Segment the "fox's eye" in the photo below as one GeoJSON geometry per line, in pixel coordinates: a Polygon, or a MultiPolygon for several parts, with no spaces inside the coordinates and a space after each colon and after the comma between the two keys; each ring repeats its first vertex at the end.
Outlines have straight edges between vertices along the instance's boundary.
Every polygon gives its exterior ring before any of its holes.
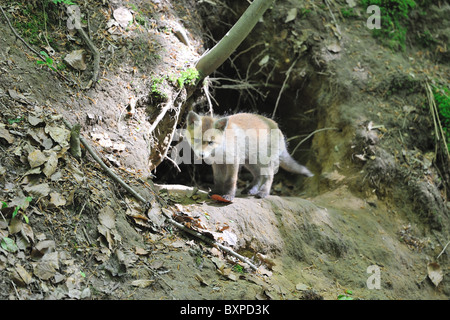
{"type": "Polygon", "coordinates": [[[209,146],[210,145],[213,145],[215,143],[212,141],[208,141],[209,146]]]}

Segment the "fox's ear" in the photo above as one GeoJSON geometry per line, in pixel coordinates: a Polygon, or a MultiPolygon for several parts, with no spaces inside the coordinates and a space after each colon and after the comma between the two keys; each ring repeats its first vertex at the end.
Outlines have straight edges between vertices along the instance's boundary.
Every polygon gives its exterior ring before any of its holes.
{"type": "Polygon", "coordinates": [[[219,130],[224,131],[226,128],[228,124],[228,118],[226,117],[222,118],[221,118],[215,121],[214,126],[214,128],[219,130]]]}
{"type": "Polygon", "coordinates": [[[193,122],[201,121],[200,116],[196,113],[192,111],[191,110],[188,114],[187,119],[187,123],[188,125],[192,125],[195,123],[193,122]]]}

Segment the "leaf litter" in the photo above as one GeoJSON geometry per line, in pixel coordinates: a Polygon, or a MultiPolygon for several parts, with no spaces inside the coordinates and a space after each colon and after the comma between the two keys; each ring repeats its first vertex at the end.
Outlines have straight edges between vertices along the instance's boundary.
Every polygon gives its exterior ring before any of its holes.
{"type": "MultiPolygon", "coordinates": [[[[2,202],[0,230],[0,270],[6,269],[14,283],[18,286],[17,293],[17,298],[22,299],[26,297],[34,299],[43,298],[42,294],[33,293],[32,286],[39,286],[41,292],[47,292],[46,296],[50,298],[87,298],[91,296],[90,290],[83,281],[72,281],[73,277],[69,270],[64,249],[56,245],[55,241],[46,237],[51,236],[39,232],[43,217],[58,214],[58,208],[64,208],[74,186],[66,182],[63,189],[53,181],[54,176],[65,179],[69,182],[74,166],[63,165],[59,158],[69,163],[73,160],[66,155],[69,147],[69,132],[60,118],[44,113],[41,108],[35,108],[35,112],[30,111],[27,117],[28,121],[22,120],[12,124],[0,123],[0,137],[6,145],[5,155],[22,164],[11,170],[2,170],[1,174],[8,181],[20,180],[20,183],[11,185],[7,193],[2,194],[2,202]],[[15,139],[12,133],[24,137],[24,139],[15,139]]],[[[14,99],[24,100],[22,95],[16,95],[14,91],[10,91],[14,99]]],[[[79,179],[80,171],[72,174],[79,179]]],[[[57,226],[55,232],[59,231],[57,226]]]]}
{"type": "MultiPolygon", "coordinates": [[[[14,299],[81,299],[92,298],[91,284],[83,270],[99,270],[113,277],[126,277],[129,269],[134,269],[138,262],[145,265],[149,273],[130,282],[131,287],[143,289],[164,283],[162,276],[173,271],[160,260],[151,263],[153,253],[158,252],[165,254],[197,245],[183,239],[165,240],[164,231],[165,218],[154,204],[147,212],[136,200],[125,195],[123,201],[126,216],[133,221],[138,230],[150,230],[162,234],[162,245],[154,240],[150,246],[135,246],[131,249],[123,248],[121,232],[117,228],[123,228],[117,210],[122,210],[122,206],[111,202],[111,197],[103,175],[92,169],[97,168],[94,162],[82,165],[69,154],[69,133],[59,116],[54,116],[41,108],[35,108],[35,112],[29,110],[26,119],[15,123],[14,132],[25,139],[15,139],[10,132],[12,125],[2,124],[0,136],[7,145],[6,154],[22,164],[15,170],[3,170],[2,175],[9,181],[19,181],[19,184],[8,184],[8,192],[3,194],[2,220],[0,224],[0,270],[6,271],[17,287],[14,299]],[[42,224],[52,224],[51,232],[42,233],[42,224]],[[74,259],[72,254],[80,255],[83,259],[74,259]],[[74,215],[67,215],[69,209],[74,215]],[[81,224],[81,220],[88,222],[81,224]]],[[[105,276],[96,278],[99,290],[109,295],[117,285],[105,276]]],[[[108,142],[107,135],[100,136],[99,144],[107,152],[119,152],[125,149],[120,144],[108,142]]],[[[228,226],[222,226],[221,232],[210,232],[196,219],[186,215],[184,219],[209,236],[227,231],[228,226]]],[[[237,277],[230,271],[226,279],[235,281],[237,277]]],[[[195,192],[191,192],[190,196],[195,196],[195,192]]],[[[184,206],[177,207],[182,211],[184,206]]]]}

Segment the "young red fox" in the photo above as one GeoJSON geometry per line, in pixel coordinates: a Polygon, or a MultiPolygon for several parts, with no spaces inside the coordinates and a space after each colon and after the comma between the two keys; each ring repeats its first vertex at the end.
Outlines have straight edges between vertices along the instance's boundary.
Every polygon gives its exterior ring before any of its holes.
{"type": "Polygon", "coordinates": [[[195,154],[207,163],[212,165],[214,178],[214,188],[211,194],[217,194],[230,201],[235,197],[239,169],[242,165],[252,173],[253,181],[250,186],[241,192],[263,198],[269,195],[274,175],[278,170],[279,166],[290,172],[305,175],[309,177],[314,176],[307,168],[297,163],[288,153],[284,137],[276,122],[261,115],[242,113],[220,118],[214,118],[207,116],[201,116],[191,111],[187,117],[187,139],[195,154]]]}

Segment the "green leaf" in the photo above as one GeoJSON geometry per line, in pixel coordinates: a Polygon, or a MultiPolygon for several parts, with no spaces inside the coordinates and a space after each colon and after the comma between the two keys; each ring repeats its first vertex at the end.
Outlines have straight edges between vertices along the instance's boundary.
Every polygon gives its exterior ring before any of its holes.
{"type": "Polygon", "coordinates": [[[8,251],[10,252],[14,252],[18,251],[18,247],[17,246],[14,242],[15,241],[7,237],[3,237],[0,243],[0,244],[3,249],[8,251]]]}
{"type": "Polygon", "coordinates": [[[12,215],[12,218],[14,218],[17,214],[20,208],[20,206],[16,206],[16,209],[15,207],[14,211],[12,215]]]}
{"type": "Polygon", "coordinates": [[[2,204],[2,209],[5,208],[9,207],[8,206],[8,204],[6,202],[2,201],[1,200],[2,204]]]}

